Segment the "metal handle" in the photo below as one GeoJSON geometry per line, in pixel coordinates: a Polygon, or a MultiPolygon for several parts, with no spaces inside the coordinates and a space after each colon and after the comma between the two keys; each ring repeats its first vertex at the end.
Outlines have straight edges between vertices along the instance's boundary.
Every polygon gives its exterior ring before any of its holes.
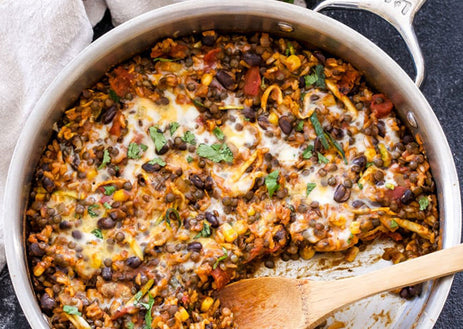
{"type": "Polygon", "coordinates": [[[396,28],[404,40],[411,54],[415,67],[416,74],[415,83],[418,87],[422,84],[425,76],[425,68],[423,56],[415,33],[412,25],[415,14],[419,10],[426,0],[325,0],[313,9],[315,12],[330,7],[335,8],[358,9],[369,11],[383,18],[396,28]]]}

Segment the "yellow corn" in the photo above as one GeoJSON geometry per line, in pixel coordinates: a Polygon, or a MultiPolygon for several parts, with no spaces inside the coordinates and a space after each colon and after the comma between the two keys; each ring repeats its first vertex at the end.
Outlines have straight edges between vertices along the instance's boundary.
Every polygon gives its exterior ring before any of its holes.
{"type": "Polygon", "coordinates": [[[271,112],[273,113],[270,113],[269,118],[269,122],[273,124],[273,125],[277,125],[278,123],[278,117],[275,113],[271,112]]]}
{"type": "Polygon", "coordinates": [[[250,207],[247,212],[248,215],[251,216],[255,215],[255,209],[252,207],[250,207]]]}
{"type": "Polygon", "coordinates": [[[231,243],[236,240],[237,236],[238,238],[238,234],[233,228],[230,224],[226,223],[222,225],[222,230],[224,238],[227,242],[231,243]]]}
{"type": "Polygon", "coordinates": [[[388,151],[387,150],[386,146],[383,144],[379,144],[379,148],[381,156],[382,161],[383,159],[384,165],[385,167],[389,167],[389,166],[391,163],[391,157],[388,151]]]}
{"type": "Polygon", "coordinates": [[[368,162],[372,162],[375,156],[376,156],[376,152],[374,148],[367,148],[366,152],[365,150],[365,155],[367,159],[368,162]]]}
{"type": "MultiPolygon", "coordinates": [[[[243,220],[239,220],[233,224],[233,228],[237,233],[238,234],[243,234],[247,232],[248,227],[247,223],[243,220]]],[[[255,214],[255,211],[254,212],[255,214]]],[[[248,213],[249,215],[249,212],[248,213]]]]}
{"type": "Polygon", "coordinates": [[[92,168],[92,169],[88,171],[87,176],[87,178],[91,180],[92,179],[96,177],[98,173],[97,170],[96,170],[92,168]]]}
{"type": "Polygon", "coordinates": [[[304,260],[308,260],[312,258],[315,254],[315,250],[313,248],[306,246],[300,251],[300,255],[304,260]]]}
{"type": "Polygon", "coordinates": [[[45,269],[45,268],[41,262],[40,262],[34,267],[33,271],[34,275],[38,277],[39,276],[40,276],[44,273],[45,269]]]}
{"type": "Polygon", "coordinates": [[[292,55],[288,57],[285,63],[285,64],[289,70],[290,71],[292,72],[296,70],[301,66],[301,62],[298,56],[294,55],[292,55]]]}
{"type": "Polygon", "coordinates": [[[116,201],[122,202],[127,200],[129,197],[128,193],[121,189],[116,191],[113,196],[113,200],[116,201]]]}
{"type": "Polygon", "coordinates": [[[184,309],[186,308],[180,307],[179,311],[176,312],[175,317],[175,318],[181,322],[182,322],[186,321],[189,317],[189,313],[184,309]]]}
{"type": "Polygon", "coordinates": [[[354,246],[355,247],[350,248],[347,253],[345,258],[346,260],[346,261],[350,262],[354,261],[359,252],[359,248],[354,246]]]}
{"type": "Polygon", "coordinates": [[[210,297],[206,297],[203,301],[201,305],[201,311],[203,312],[207,312],[210,308],[214,302],[214,299],[210,297]]]}
{"type": "Polygon", "coordinates": [[[360,228],[360,222],[352,222],[350,225],[350,229],[351,233],[355,235],[356,234],[357,234],[361,233],[360,228]]]}
{"type": "Polygon", "coordinates": [[[201,83],[206,86],[209,86],[212,81],[212,75],[207,73],[208,74],[204,74],[201,79],[201,83]]]}

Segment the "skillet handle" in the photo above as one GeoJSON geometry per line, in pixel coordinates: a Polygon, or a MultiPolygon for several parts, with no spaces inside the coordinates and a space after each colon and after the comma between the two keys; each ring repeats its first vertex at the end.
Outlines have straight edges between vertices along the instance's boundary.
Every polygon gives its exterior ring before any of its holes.
{"type": "Polygon", "coordinates": [[[415,14],[419,10],[426,0],[325,0],[316,6],[313,10],[318,11],[330,7],[335,8],[358,9],[369,11],[383,18],[396,28],[404,40],[410,52],[414,62],[416,74],[415,83],[418,87],[422,84],[425,76],[425,68],[423,56],[412,24],[415,14]]]}

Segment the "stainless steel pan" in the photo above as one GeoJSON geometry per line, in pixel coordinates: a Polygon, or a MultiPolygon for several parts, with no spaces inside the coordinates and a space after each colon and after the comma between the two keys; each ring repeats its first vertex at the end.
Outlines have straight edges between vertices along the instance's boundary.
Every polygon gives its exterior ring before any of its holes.
{"type": "MultiPolygon", "coordinates": [[[[49,328],[47,320],[41,312],[32,287],[27,266],[25,243],[24,213],[33,170],[42,151],[51,134],[53,124],[67,107],[75,101],[82,90],[96,82],[109,67],[145,49],[162,37],[183,35],[210,29],[234,32],[263,31],[307,42],[337,56],[344,58],[363,71],[370,82],[391,98],[403,120],[415,134],[419,134],[424,142],[437,186],[442,233],[442,248],[457,245],[460,239],[461,213],[460,194],[457,175],[451,152],[439,122],[419,89],[400,67],[387,55],[371,42],[353,30],[338,22],[315,12],[280,2],[260,0],[247,1],[241,0],[230,1],[198,0],[161,8],[138,17],[111,31],[93,43],[66,67],[41,97],[25,125],[13,155],[6,185],[3,214],[4,221],[7,259],[11,277],[18,299],[32,328],[37,329],[49,328]]],[[[326,5],[374,9],[384,17],[388,17],[404,36],[416,61],[418,85],[422,80],[424,72],[422,57],[411,26],[411,19],[424,0],[368,0],[358,1],[327,1],[326,5]]],[[[392,324],[390,328],[432,328],[443,306],[454,277],[448,277],[428,285],[421,297],[403,310],[400,322],[392,324]]]]}

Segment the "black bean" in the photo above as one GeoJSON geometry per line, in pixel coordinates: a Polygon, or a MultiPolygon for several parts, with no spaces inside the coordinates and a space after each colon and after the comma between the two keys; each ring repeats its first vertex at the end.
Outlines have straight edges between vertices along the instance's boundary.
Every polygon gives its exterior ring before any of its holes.
{"type": "Polygon", "coordinates": [[[274,261],[270,259],[268,261],[267,259],[264,263],[264,264],[266,267],[271,269],[275,267],[274,261]]]}
{"type": "Polygon", "coordinates": [[[233,89],[234,83],[233,78],[226,72],[222,70],[219,70],[216,75],[217,80],[227,89],[233,89]]]}
{"type": "Polygon", "coordinates": [[[361,170],[366,166],[367,160],[364,154],[353,159],[352,162],[353,165],[357,165],[361,170]]]}
{"type": "Polygon", "coordinates": [[[77,230],[75,230],[73,231],[72,232],[73,239],[74,238],[78,240],[82,238],[82,234],[81,231],[77,230]]]}
{"type": "Polygon", "coordinates": [[[378,171],[375,171],[374,175],[374,179],[378,182],[383,180],[384,178],[384,173],[380,170],[376,170],[378,171]]]}
{"type": "Polygon", "coordinates": [[[44,176],[42,180],[42,184],[45,189],[50,193],[55,189],[55,183],[49,178],[45,176],[44,176]]]}
{"type": "Polygon", "coordinates": [[[161,167],[158,163],[152,164],[148,162],[147,162],[142,165],[142,169],[147,172],[150,173],[156,172],[160,170],[161,168],[161,167]]]}
{"type": "Polygon", "coordinates": [[[423,286],[422,284],[418,284],[413,286],[408,286],[401,289],[400,294],[401,297],[406,299],[410,299],[416,296],[422,295],[421,294],[423,286]]]}
{"type": "Polygon", "coordinates": [[[108,124],[112,122],[116,114],[117,110],[116,106],[114,105],[110,107],[101,115],[101,120],[103,124],[108,124]]]}
{"type": "Polygon", "coordinates": [[[207,34],[209,35],[203,35],[202,38],[202,43],[206,46],[213,46],[216,40],[216,35],[211,35],[207,34]]]}
{"type": "Polygon", "coordinates": [[[72,226],[72,225],[69,221],[65,220],[61,222],[60,221],[59,228],[62,230],[66,230],[71,228],[72,226]]]}
{"type": "Polygon", "coordinates": [[[409,189],[405,190],[405,191],[400,199],[401,203],[407,205],[411,203],[414,199],[415,198],[413,192],[409,189]]]}
{"type": "Polygon", "coordinates": [[[213,188],[214,181],[212,177],[211,176],[207,176],[204,181],[204,189],[208,191],[211,191],[213,188]]]}
{"type": "Polygon", "coordinates": [[[256,121],[256,117],[257,113],[256,112],[253,108],[247,107],[245,107],[241,112],[244,116],[247,119],[251,122],[255,122],[256,121]]]}
{"type": "Polygon", "coordinates": [[[279,242],[286,239],[286,231],[283,229],[279,229],[281,230],[277,231],[273,237],[273,240],[277,242],[279,242]]]}
{"type": "Polygon", "coordinates": [[[317,136],[314,141],[314,151],[317,152],[321,152],[323,150],[323,146],[320,138],[317,136]]]}
{"type": "Polygon", "coordinates": [[[385,121],[379,120],[377,124],[378,131],[378,135],[384,138],[386,133],[386,126],[384,122],[385,121]]]}
{"type": "Polygon", "coordinates": [[[127,266],[131,267],[132,268],[136,268],[140,266],[142,262],[137,256],[134,256],[127,258],[125,262],[127,266]]]}
{"type": "Polygon", "coordinates": [[[350,198],[351,191],[343,185],[341,184],[340,184],[336,187],[333,198],[336,202],[340,203],[345,202],[350,198]]]}
{"type": "Polygon", "coordinates": [[[251,66],[259,66],[261,62],[261,56],[251,52],[246,52],[243,56],[243,60],[248,64],[251,66]]]}
{"type": "Polygon", "coordinates": [[[199,242],[192,242],[187,245],[187,250],[189,251],[193,251],[200,252],[202,248],[202,244],[199,242]]]}
{"type": "Polygon", "coordinates": [[[210,212],[206,212],[205,215],[206,219],[211,225],[211,227],[215,228],[219,227],[219,221],[217,217],[212,213],[210,212]]]}
{"type": "Polygon", "coordinates": [[[355,200],[352,202],[352,206],[357,209],[363,206],[364,204],[364,202],[360,200],[355,200]]]}
{"type": "Polygon", "coordinates": [[[332,176],[328,179],[328,185],[332,186],[336,185],[337,181],[336,177],[332,176]]]}
{"type": "Polygon", "coordinates": [[[156,154],[161,155],[165,154],[169,149],[169,147],[166,143],[159,151],[156,148],[156,154]]]}
{"type": "Polygon", "coordinates": [[[56,304],[55,300],[46,293],[44,293],[40,299],[41,307],[43,310],[47,311],[51,311],[55,308],[56,304]]]}
{"type": "Polygon", "coordinates": [[[122,232],[118,232],[115,237],[115,238],[118,242],[122,242],[125,238],[125,234],[122,232]]]}
{"type": "Polygon", "coordinates": [[[195,174],[191,174],[193,175],[190,175],[189,179],[193,184],[195,186],[199,189],[204,189],[204,183],[202,179],[197,175],[195,174]]]}
{"type": "Polygon", "coordinates": [[[123,188],[126,190],[128,190],[128,191],[132,189],[132,185],[131,182],[126,182],[123,184],[123,188]]]}
{"type": "Polygon", "coordinates": [[[32,243],[30,246],[30,251],[32,255],[37,257],[41,257],[45,254],[45,250],[41,248],[39,244],[37,243],[32,243]]]}
{"type": "Polygon", "coordinates": [[[293,129],[292,122],[291,118],[285,115],[280,117],[278,123],[280,128],[285,134],[289,135],[293,129]]]}
{"type": "Polygon", "coordinates": [[[115,227],[116,223],[114,220],[108,217],[103,217],[99,219],[97,223],[98,228],[103,229],[110,229],[115,227]]]}
{"type": "Polygon", "coordinates": [[[414,142],[414,138],[413,137],[409,135],[405,135],[403,138],[403,142],[404,144],[408,144],[414,142]]]}
{"type": "Polygon", "coordinates": [[[104,267],[101,272],[101,275],[105,281],[110,281],[112,278],[112,271],[110,267],[104,267]]]}
{"type": "Polygon", "coordinates": [[[334,127],[336,128],[333,128],[332,133],[336,139],[342,139],[344,136],[344,131],[342,129],[338,128],[334,127]]]}
{"type": "Polygon", "coordinates": [[[257,122],[262,129],[265,130],[270,126],[270,122],[269,122],[267,117],[263,115],[259,115],[257,119],[257,122]]]}

